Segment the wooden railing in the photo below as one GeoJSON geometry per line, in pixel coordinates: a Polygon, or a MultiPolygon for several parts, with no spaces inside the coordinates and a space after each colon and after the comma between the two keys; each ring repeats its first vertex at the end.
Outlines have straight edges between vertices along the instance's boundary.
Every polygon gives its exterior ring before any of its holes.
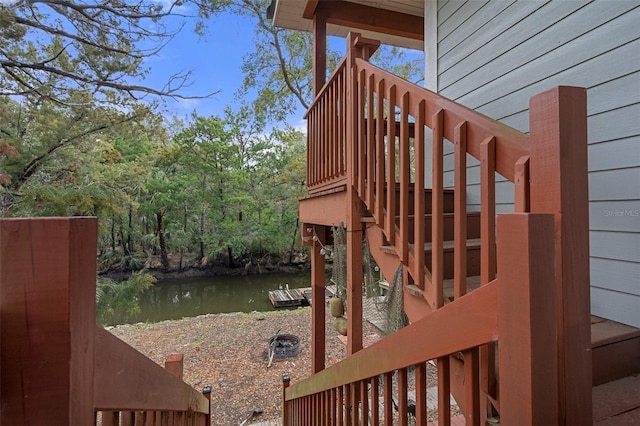
{"type": "Polygon", "coordinates": [[[97,223],[95,218],[0,219],[0,402],[0,424],[15,425],[200,425],[210,425],[208,398],[182,381],[180,369],[176,362],[170,362],[166,370],[95,324],[95,302],[97,223]]]}
{"type": "Polygon", "coordinates": [[[346,123],[344,117],[346,110],[346,92],[347,76],[346,59],[338,65],[330,80],[320,91],[306,115],[308,122],[307,173],[307,184],[310,193],[321,191],[328,187],[335,187],[346,183],[346,153],[345,149],[346,123]]]}
{"type": "MultiPolygon", "coordinates": [[[[395,361],[416,342],[410,338],[393,338],[397,352],[366,350],[338,365],[286,390],[287,409],[298,415],[317,417],[319,407],[326,407],[326,401],[355,407],[353,389],[371,379],[371,389],[377,389],[374,376],[398,371],[398,382],[407,381],[402,369],[414,364],[422,375],[424,362],[437,356],[438,386],[441,396],[439,412],[448,413],[450,354],[462,350],[466,378],[462,405],[468,424],[479,424],[480,414],[497,410],[515,420],[503,424],[527,424],[533,415],[512,398],[509,381],[534,382],[538,379],[501,363],[499,393],[495,373],[495,345],[485,342],[451,347],[448,342],[456,334],[475,329],[473,323],[454,328],[451,321],[435,321],[445,308],[459,313],[487,308],[462,302],[491,285],[519,290],[517,294],[505,289],[511,299],[525,301],[519,305],[532,321],[536,303],[556,307],[547,313],[554,319],[547,332],[558,337],[545,349],[557,355],[556,404],[559,424],[590,424],[590,396],[588,224],[586,152],[586,100],[584,88],[559,87],[532,98],[530,108],[530,137],[476,112],[379,69],[366,62],[373,49],[357,34],[349,35],[346,71],[339,70],[342,99],[348,100],[343,114],[326,116],[326,88],[338,85],[335,76],[324,88],[307,114],[314,119],[308,136],[315,173],[309,182],[323,182],[322,190],[345,184],[332,178],[323,160],[333,149],[324,132],[311,129],[345,128],[343,157],[331,162],[346,165],[347,186],[352,186],[394,249],[408,276],[431,307],[430,321],[409,326],[420,340],[429,327],[443,328],[447,334],[429,339],[429,347],[409,363],[395,361]],[[478,272],[469,267],[467,221],[468,180],[478,181],[480,220],[480,254],[478,272]],[[515,214],[502,217],[505,223],[525,221],[520,227],[496,233],[497,187],[512,187],[511,208],[515,214]],[[445,240],[445,177],[452,175],[454,192],[453,237],[445,240]],[[530,272],[535,288],[511,283],[522,268],[530,272]],[[549,221],[545,214],[553,214],[553,225],[546,235],[536,236],[536,224],[549,221]],[[445,242],[453,247],[452,273],[445,277],[445,242]],[[431,203],[425,195],[426,158],[431,160],[431,203]],[[466,296],[468,276],[480,275],[481,288],[466,296]],[[453,279],[453,297],[444,300],[444,279],[453,279]],[[556,256],[550,258],[538,244],[547,245],[550,238],[556,256]],[[379,363],[388,358],[379,369],[362,369],[360,365],[379,363]],[[431,232],[425,229],[425,213],[431,213],[431,232]],[[346,381],[338,377],[352,369],[355,376],[346,381]],[[507,256],[504,246],[519,255],[502,262],[507,256]],[[469,157],[479,164],[475,169],[470,168],[469,157]],[[446,170],[444,159],[453,156],[446,170]],[[413,219],[408,205],[413,198],[413,219]],[[467,179],[469,169],[478,176],[467,179]],[[530,413],[526,421],[517,414],[530,413]],[[511,239],[518,234],[523,238],[520,242],[511,239]],[[327,126],[322,117],[334,124],[327,126]],[[514,376],[504,377],[505,370],[514,376]],[[424,253],[428,247],[431,259],[424,253]],[[505,399],[511,407],[505,410],[505,399]],[[540,270],[532,271],[534,263],[540,270]]],[[[520,351],[505,322],[517,314],[504,307],[496,313],[505,330],[496,329],[491,341],[500,340],[500,350],[520,351]]],[[[531,363],[537,364],[542,356],[538,336],[529,335],[531,363]]],[[[357,202],[347,206],[350,227],[358,230],[357,202]]],[[[364,389],[359,404],[367,404],[364,389]]],[[[536,328],[546,320],[535,317],[536,328]]],[[[355,240],[351,250],[359,250],[355,240]]]]}

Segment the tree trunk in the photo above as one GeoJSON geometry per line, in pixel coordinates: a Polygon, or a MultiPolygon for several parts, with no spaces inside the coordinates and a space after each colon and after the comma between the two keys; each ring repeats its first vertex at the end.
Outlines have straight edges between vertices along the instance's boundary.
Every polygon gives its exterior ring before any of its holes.
{"type": "Polygon", "coordinates": [[[234,267],[235,265],[233,259],[232,247],[230,246],[227,247],[228,257],[229,267],[234,267]]]}
{"type": "Polygon", "coordinates": [[[115,253],[116,251],[116,236],[115,223],[115,219],[113,216],[111,219],[111,244],[112,252],[115,253]]]}
{"type": "Polygon", "coordinates": [[[296,227],[294,231],[293,237],[290,250],[289,261],[288,263],[291,264],[293,259],[293,255],[295,244],[296,239],[300,223],[298,219],[296,222],[296,227]]]}
{"type": "Polygon", "coordinates": [[[131,204],[129,208],[128,226],[127,245],[129,253],[133,253],[134,249],[133,248],[132,235],[133,231],[132,226],[133,208],[131,204]]]}
{"type": "Polygon", "coordinates": [[[199,248],[200,261],[201,263],[205,256],[205,250],[203,238],[204,233],[205,219],[205,215],[204,208],[201,212],[200,221],[200,229],[199,244],[199,248]]]}
{"type": "Polygon", "coordinates": [[[158,231],[158,237],[160,248],[161,263],[164,270],[169,269],[169,263],[164,233],[163,216],[163,212],[160,211],[156,213],[158,231]]]}

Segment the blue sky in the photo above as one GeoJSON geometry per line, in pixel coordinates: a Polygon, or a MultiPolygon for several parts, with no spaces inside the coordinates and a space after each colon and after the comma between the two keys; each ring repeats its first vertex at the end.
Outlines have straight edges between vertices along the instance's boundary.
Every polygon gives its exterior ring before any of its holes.
{"type": "Polygon", "coordinates": [[[243,80],[241,68],[243,57],[253,49],[254,27],[250,19],[229,13],[225,13],[209,19],[206,35],[202,38],[198,37],[188,25],[155,57],[149,59],[146,63],[151,69],[145,84],[161,88],[171,74],[189,70],[193,73],[190,79],[192,85],[181,92],[187,95],[202,95],[216,91],[220,92],[210,98],[206,99],[167,100],[167,106],[171,112],[181,118],[191,114],[195,110],[200,116],[221,115],[227,105],[236,106],[240,104],[240,100],[235,95],[243,80]]]}

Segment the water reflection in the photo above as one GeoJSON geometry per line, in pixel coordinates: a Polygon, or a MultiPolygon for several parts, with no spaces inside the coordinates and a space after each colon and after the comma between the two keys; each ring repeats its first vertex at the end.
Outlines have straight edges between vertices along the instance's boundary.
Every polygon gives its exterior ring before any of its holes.
{"type": "MultiPolygon", "coordinates": [[[[159,281],[139,299],[141,312],[127,322],[156,322],[169,319],[177,319],[211,313],[247,312],[256,311],[267,311],[274,310],[268,298],[268,292],[288,284],[290,288],[310,287],[310,272],[296,274],[284,274],[280,273],[270,274],[238,276],[194,277],[170,279],[159,281]]],[[[125,323],[126,319],[116,316],[109,325],[125,323]]]]}

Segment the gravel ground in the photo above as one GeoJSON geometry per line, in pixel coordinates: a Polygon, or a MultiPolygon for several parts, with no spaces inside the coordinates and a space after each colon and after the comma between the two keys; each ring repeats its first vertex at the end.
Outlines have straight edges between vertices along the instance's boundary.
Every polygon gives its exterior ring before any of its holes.
{"type": "MultiPolygon", "coordinates": [[[[290,375],[292,385],[311,375],[311,309],[307,307],[296,310],[245,314],[212,314],[186,319],[149,324],[122,325],[111,328],[111,332],[162,366],[168,355],[176,353],[184,353],[184,380],[198,390],[207,385],[212,385],[212,425],[238,425],[254,410],[263,412],[256,420],[262,421],[281,417],[281,376],[286,373],[290,375]],[[279,329],[281,334],[293,334],[300,338],[301,352],[297,357],[274,362],[269,369],[264,355],[269,337],[273,336],[279,329]]],[[[332,365],[346,357],[346,346],[337,338],[338,334],[333,328],[333,318],[327,316],[326,366],[332,365]]],[[[367,336],[377,334],[376,329],[366,322],[363,334],[367,336]]]]}

